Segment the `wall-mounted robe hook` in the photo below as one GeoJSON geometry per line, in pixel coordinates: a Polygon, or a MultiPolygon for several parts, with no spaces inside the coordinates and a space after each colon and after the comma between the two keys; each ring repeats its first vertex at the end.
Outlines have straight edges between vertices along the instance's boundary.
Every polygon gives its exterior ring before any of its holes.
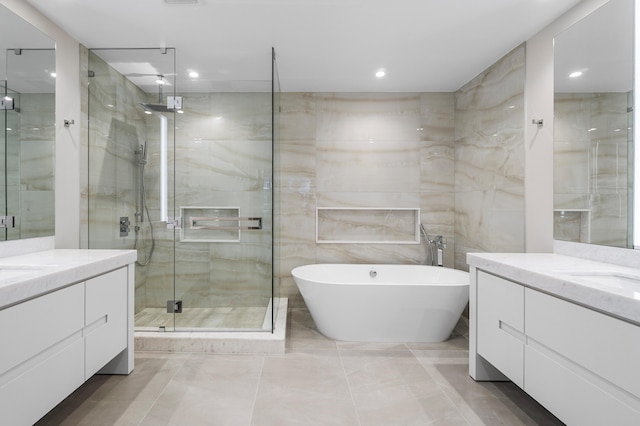
{"type": "Polygon", "coordinates": [[[64,120],[64,127],[68,127],[72,124],[76,124],[74,122],[74,120],[64,120]]]}
{"type": "Polygon", "coordinates": [[[542,128],[544,124],[543,119],[533,119],[532,122],[532,124],[534,124],[538,126],[538,128],[542,128]]]}

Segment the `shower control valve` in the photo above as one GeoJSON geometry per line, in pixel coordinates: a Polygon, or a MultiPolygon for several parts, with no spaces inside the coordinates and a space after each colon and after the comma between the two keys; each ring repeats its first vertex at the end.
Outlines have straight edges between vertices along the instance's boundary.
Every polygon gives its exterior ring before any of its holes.
{"type": "Polygon", "coordinates": [[[120,217],[119,222],[120,233],[120,237],[127,237],[130,230],[130,222],[128,217],[120,217]]]}

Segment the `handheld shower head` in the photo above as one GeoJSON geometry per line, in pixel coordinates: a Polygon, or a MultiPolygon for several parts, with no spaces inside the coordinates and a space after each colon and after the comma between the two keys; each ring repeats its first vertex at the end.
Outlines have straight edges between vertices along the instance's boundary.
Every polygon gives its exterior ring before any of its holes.
{"type": "Polygon", "coordinates": [[[138,149],[134,151],[135,154],[139,165],[145,165],[147,162],[147,148],[146,144],[147,142],[145,140],[144,144],[140,145],[138,149]]]}

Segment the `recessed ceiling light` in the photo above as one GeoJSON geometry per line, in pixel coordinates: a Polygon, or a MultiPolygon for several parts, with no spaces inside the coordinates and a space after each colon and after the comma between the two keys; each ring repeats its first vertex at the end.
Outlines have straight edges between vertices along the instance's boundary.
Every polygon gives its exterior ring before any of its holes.
{"type": "Polygon", "coordinates": [[[150,115],[153,113],[151,111],[145,110],[144,113],[150,115]]]}
{"type": "Polygon", "coordinates": [[[573,71],[575,72],[571,72],[569,75],[570,78],[576,78],[582,76],[583,72],[581,71],[573,71]]]}
{"type": "Polygon", "coordinates": [[[590,132],[595,131],[598,129],[596,128],[591,128],[586,131],[590,132]]]}
{"type": "Polygon", "coordinates": [[[50,75],[53,79],[54,78],[56,77],[56,73],[55,72],[51,72],[50,75]]]}
{"type": "Polygon", "coordinates": [[[383,69],[379,69],[375,74],[376,77],[378,78],[382,78],[386,75],[386,71],[383,69]]]}
{"type": "Polygon", "coordinates": [[[160,75],[158,75],[157,78],[156,83],[160,85],[164,85],[165,83],[165,81],[164,76],[160,75]]]}
{"type": "Polygon", "coordinates": [[[197,78],[199,77],[199,73],[195,71],[190,71],[189,73],[189,77],[192,78],[197,78]]]}

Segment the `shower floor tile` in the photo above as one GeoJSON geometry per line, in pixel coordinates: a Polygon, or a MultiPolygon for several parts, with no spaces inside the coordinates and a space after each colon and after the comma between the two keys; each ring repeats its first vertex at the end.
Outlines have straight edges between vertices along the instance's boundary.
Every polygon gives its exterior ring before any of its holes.
{"type": "Polygon", "coordinates": [[[177,314],[167,313],[165,308],[146,308],[135,314],[135,327],[142,330],[149,331],[164,327],[167,331],[176,329],[212,329],[216,330],[237,329],[261,329],[268,307],[225,307],[223,308],[184,308],[182,313],[177,314]]]}

